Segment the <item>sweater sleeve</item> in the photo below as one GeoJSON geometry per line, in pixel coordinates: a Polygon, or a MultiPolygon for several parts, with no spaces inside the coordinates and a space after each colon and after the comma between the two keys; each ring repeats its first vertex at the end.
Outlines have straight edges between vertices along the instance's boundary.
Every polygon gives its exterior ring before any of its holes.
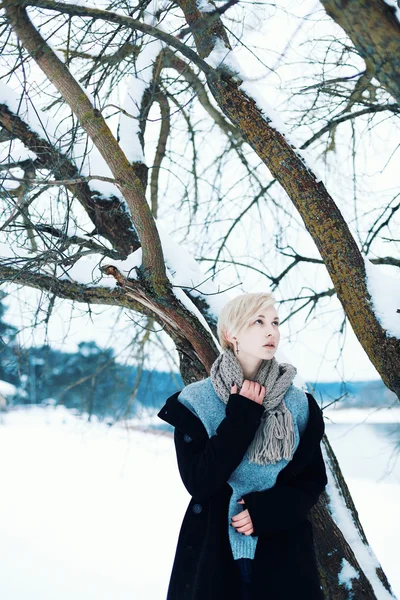
{"type": "Polygon", "coordinates": [[[201,501],[209,498],[219,490],[222,485],[226,483],[232,473],[240,463],[260,424],[264,409],[262,405],[250,400],[239,394],[231,394],[226,406],[226,415],[217,428],[216,434],[210,437],[206,443],[188,437],[185,432],[175,427],[174,438],[179,471],[183,482],[190,495],[201,501]]]}
{"type": "Polygon", "coordinates": [[[296,475],[292,476],[290,483],[276,483],[272,488],[258,492],[254,492],[244,495],[245,507],[249,512],[253,525],[253,536],[257,536],[272,532],[289,529],[295,526],[305,519],[313,505],[317,503],[319,497],[327,484],[326,470],[320,446],[319,445],[308,465],[296,475]]]}

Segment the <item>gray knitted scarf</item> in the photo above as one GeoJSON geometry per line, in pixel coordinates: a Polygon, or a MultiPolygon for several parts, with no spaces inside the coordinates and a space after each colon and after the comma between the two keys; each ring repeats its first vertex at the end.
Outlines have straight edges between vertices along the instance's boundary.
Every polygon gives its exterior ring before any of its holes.
{"type": "MultiPolygon", "coordinates": [[[[295,436],[292,415],[284,401],[284,395],[295,377],[297,370],[292,364],[280,363],[274,357],[269,360],[263,360],[254,380],[266,388],[266,393],[262,403],[265,408],[262,420],[253,440],[248,449],[247,454],[250,462],[263,465],[277,462],[283,458],[290,460],[293,455],[295,443],[295,436]]],[[[243,371],[239,361],[231,349],[227,348],[214,362],[211,368],[210,377],[215,391],[221,400],[226,404],[231,393],[232,380],[236,385],[239,393],[244,381],[243,371]]]]}

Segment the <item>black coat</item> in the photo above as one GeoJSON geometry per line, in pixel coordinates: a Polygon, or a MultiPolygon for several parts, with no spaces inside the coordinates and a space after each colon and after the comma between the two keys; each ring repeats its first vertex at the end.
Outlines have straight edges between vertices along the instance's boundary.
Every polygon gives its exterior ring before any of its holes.
{"type": "MultiPolygon", "coordinates": [[[[178,392],[168,398],[158,417],[175,427],[174,436],[179,471],[184,485],[192,497],[186,511],[180,531],[169,586],[167,600],[239,600],[239,577],[229,541],[228,506],[232,490],[227,480],[240,463],[260,423],[264,407],[238,394],[231,394],[226,407],[226,416],[219,425],[214,436],[209,438],[202,421],[177,399],[178,392]]],[[[321,410],[312,396],[307,394],[310,410],[308,423],[293,458],[279,474],[275,485],[270,489],[243,495],[245,503],[240,505],[242,510],[248,509],[258,541],[254,561],[254,600],[323,600],[314,550],[312,525],[306,516],[327,484],[326,472],[320,446],[320,442],[324,432],[324,423],[321,410]]]]}

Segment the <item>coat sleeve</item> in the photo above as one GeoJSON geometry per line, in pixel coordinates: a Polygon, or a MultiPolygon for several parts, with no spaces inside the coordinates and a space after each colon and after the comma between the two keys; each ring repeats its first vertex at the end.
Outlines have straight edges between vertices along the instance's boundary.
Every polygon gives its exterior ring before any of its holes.
{"type": "Polygon", "coordinates": [[[272,488],[259,492],[252,492],[242,496],[245,503],[244,507],[248,509],[253,525],[253,536],[257,536],[272,532],[290,529],[306,519],[309,511],[317,502],[327,483],[326,469],[322,454],[320,444],[312,457],[312,459],[306,467],[296,475],[292,475],[290,482],[280,483],[278,480],[272,488]]]}
{"type": "Polygon", "coordinates": [[[175,428],[174,439],[179,471],[183,482],[190,495],[201,501],[209,498],[219,490],[222,485],[226,483],[232,473],[240,463],[260,424],[265,409],[262,405],[250,400],[239,394],[231,394],[226,406],[226,415],[216,430],[216,434],[210,437],[205,444],[203,439],[200,443],[195,439],[188,441],[188,436],[178,428],[175,428]]]}

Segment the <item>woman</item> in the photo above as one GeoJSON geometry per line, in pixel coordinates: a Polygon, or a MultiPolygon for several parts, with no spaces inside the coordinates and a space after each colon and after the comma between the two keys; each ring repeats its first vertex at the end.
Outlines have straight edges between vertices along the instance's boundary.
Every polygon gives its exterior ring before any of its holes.
{"type": "Polygon", "coordinates": [[[291,365],[277,362],[275,355],[280,339],[279,320],[271,294],[253,293],[236,297],[224,306],[218,319],[218,335],[223,351],[213,364],[208,378],[191,384],[171,396],[157,416],[173,425],[178,466],[183,483],[192,497],[181,527],[166,600],[323,600],[314,548],[312,526],[306,516],[327,484],[325,467],[321,452],[320,442],[324,432],[322,413],[313,397],[292,385],[297,370],[291,365]]]}

